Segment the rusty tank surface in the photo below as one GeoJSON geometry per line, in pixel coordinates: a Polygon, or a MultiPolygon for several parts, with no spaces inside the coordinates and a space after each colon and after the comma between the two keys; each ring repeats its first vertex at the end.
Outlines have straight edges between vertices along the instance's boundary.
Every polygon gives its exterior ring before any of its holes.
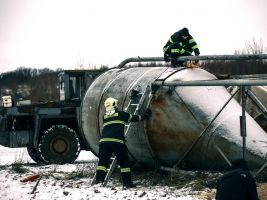
{"type": "MultiPolygon", "coordinates": [[[[131,68],[116,68],[109,70],[98,77],[89,88],[86,93],[82,103],[81,116],[81,126],[85,139],[92,150],[97,156],[98,152],[98,146],[102,128],[102,117],[105,111],[103,104],[106,98],[111,97],[118,99],[118,107],[124,111],[130,100],[129,96],[134,88],[139,88],[141,93],[147,92],[140,111],[140,115],[147,108],[152,109],[152,115],[150,119],[142,122],[132,123],[131,127],[125,141],[129,151],[129,157],[133,162],[137,162],[143,166],[149,168],[157,168],[160,166],[172,167],[178,164],[182,165],[184,169],[220,169],[227,168],[228,164],[218,150],[219,149],[223,152],[226,157],[231,161],[242,157],[242,138],[240,135],[240,118],[242,109],[239,103],[234,99],[230,101],[215,119],[214,118],[231,96],[231,95],[224,86],[162,86],[155,88],[148,92],[147,87],[157,80],[163,80],[167,83],[172,81],[215,80],[215,76],[202,69],[196,68],[145,67],[135,67],[131,68]],[[203,132],[210,123],[211,124],[203,134],[203,132]]],[[[246,159],[252,168],[261,166],[265,161],[267,150],[267,135],[261,127],[255,122],[253,118],[246,114],[247,135],[246,140],[246,159]]]]}

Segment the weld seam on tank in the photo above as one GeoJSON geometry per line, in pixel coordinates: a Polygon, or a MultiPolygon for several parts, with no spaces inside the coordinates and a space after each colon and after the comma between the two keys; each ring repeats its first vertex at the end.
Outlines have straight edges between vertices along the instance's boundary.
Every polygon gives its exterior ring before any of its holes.
{"type": "MultiPolygon", "coordinates": [[[[148,73],[149,73],[153,70],[155,69],[153,68],[149,69],[151,70],[146,71],[133,82],[130,85],[127,89],[123,98],[123,102],[122,107],[123,110],[126,104],[127,98],[133,86],[135,86],[140,80],[141,79],[148,73]]],[[[136,163],[140,163],[140,162],[131,152],[127,145],[127,144],[126,142],[126,147],[128,151],[128,153],[133,159],[136,163]]],[[[152,158],[155,158],[155,155],[154,155],[149,143],[146,143],[146,144],[148,148],[152,158]]],[[[140,105],[140,109],[141,107],[143,105],[140,105]]],[[[143,91],[143,88],[142,89],[142,90],[144,93],[145,91],[143,91]]],[[[149,107],[149,104],[146,106],[149,107]]],[[[126,139],[127,141],[127,138],[126,139]]]]}
{"type": "MultiPolygon", "coordinates": [[[[125,104],[127,97],[129,94],[130,89],[132,89],[132,88],[136,83],[140,81],[140,79],[142,79],[144,75],[147,75],[145,74],[149,73],[155,69],[153,68],[149,69],[151,70],[145,71],[144,72],[141,76],[139,76],[135,81],[131,83],[127,89],[123,98],[122,108],[126,107],[125,106],[125,104]]],[[[142,89],[143,91],[143,88],[142,89]]]]}
{"type": "Polygon", "coordinates": [[[169,68],[170,67],[166,67],[166,68],[154,81],[156,80],[164,74],[169,68]]]}
{"type": "MultiPolygon", "coordinates": [[[[143,136],[147,139],[145,139],[147,146],[147,150],[148,150],[150,155],[153,160],[154,164],[154,168],[157,169],[159,169],[161,165],[162,167],[162,162],[160,161],[158,157],[154,152],[153,148],[151,147],[150,142],[148,135],[146,131],[144,131],[144,135],[143,136]]],[[[153,78],[153,81],[151,81],[150,86],[151,92],[151,97],[148,97],[147,102],[147,107],[149,107],[151,102],[154,97],[153,92],[151,87],[153,83],[166,73],[168,69],[170,69],[170,67],[166,67],[157,77],[153,78]]],[[[171,73],[171,74],[175,74],[177,72],[181,70],[181,69],[173,71],[171,73]]],[[[171,70],[173,70],[173,68],[171,68],[171,70]]],[[[144,102],[146,101],[145,99],[144,102]]]]}
{"type": "MultiPolygon", "coordinates": [[[[159,79],[159,80],[158,79],[158,78],[154,81],[163,81],[162,82],[162,86],[163,86],[166,80],[167,79],[171,76],[180,71],[186,69],[186,67],[183,67],[179,68],[171,73],[166,77],[162,80],[159,79]]],[[[163,74],[163,73],[162,72],[162,74],[163,74]]]]}
{"type": "MultiPolygon", "coordinates": [[[[105,88],[104,88],[99,101],[98,110],[97,116],[101,115],[100,114],[101,103],[103,100],[103,98],[105,94],[109,88],[112,83],[116,81],[116,79],[122,75],[124,73],[114,73],[117,76],[114,78],[106,84],[105,88]]],[[[100,126],[99,116],[97,119],[97,127],[99,138],[99,140],[101,136],[100,129],[101,131],[100,126]]],[[[116,68],[116,71],[120,71],[118,70],[116,68]]],[[[115,71],[115,68],[114,70],[113,72],[115,71]]]]}
{"type": "MultiPolygon", "coordinates": [[[[153,148],[151,147],[149,138],[146,132],[146,131],[143,132],[145,133],[144,136],[146,137],[147,145],[148,149],[152,159],[153,159],[154,163],[154,167],[155,169],[159,169],[163,166],[162,163],[158,157],[154,152],[153,148]]],[[[169,75],[163,79],[161,80],[165,80],[163,82],[172,75],[186,68],[181,68],[179,69],[178,69],[170,73],[170,75],[169,75]]],[[[167,72],[166,71],[171,67],[167,67],[156,79],[155,77],[153,83],[159,79],[162,75],[165,75],[163,74],[167,72]]],[[[154,96],[153,93],[153,91],[151,91],[151,96],[152,94],[151,98],[148,99],[147,105],[149,105],[146,107],[149,107],[152,100],[154,96]]],[[[152,83],[151,81],[150,89],[152,90],[152,83]]],[[[171,69],[173,69],[172,67],[171,69]]]]}
{"type": "MultiPolygon", "coordinates": [[[[137,83],[146,75],[150,73],[150,72],[155,70],[155,68],[152,68],[146,71],[133,82],[130,85],[127,89],[123,99],[123,104],[122,108],[124,108],[126,104],[125,105],[126,99],[130,90],[137,83]]],[[[146,138],[146,146],[149,151],[151,158],[153,158],[155,165],[155,167],[158,167],[158,163],[160,163],[159,161],[153,152],[153,151],[150,145],[149,140],[147,136],[146,130],[145,132],[144,130],[144,135],[146,138]]],[[[133,155],[128,147],[127,147],[129,155],[137,162],[139,163],[138,159],[133,155]]],[[[149,107],[151,99],[154,97],[152,96],[149,101],[149,98],[146,107],[147,108],[149,107]]],[[[168,68],[168,67],[159,75],[161,76],[168,68]]],[[[150,84],[149,81],[146,84],[147,87],[150,84]]],[[[146,88],[144,90],[142,87],[142,91],[145,92],[146,88]]],[[[146,96],[143,102],[144,103],[147,97],[146,96]]],[[[155,77],[153,81],[154,83],[155,79],[155,77]]],[[[142,105],[139,107],[142,107],[143,103],[142,105]]],[[[141,140],[140,137],[139,140],[141,140]]],[[[143,123],[145,123],[144,121],[143,123]]]]}
{"type": "MultiPolygon", "coordinates": [[[[149,140],[146,129],[145,130],[145,125],[144,123],[147,123],[145,122],[143,122],[144,131],[144,135],[143,135],[146,139],[145,138],[147,148],[150,155],[154,162],[154,167],[155,169],[159,168],[161,162],[160,161],[155,154],[150,144],[149,140]]],[[[150,104],[151,101],[154,96],[152,93],[152,90],[151,92],[151,96],[152,94],[151,99],[148,95],[149,100],[148,98],[147,102],[148,100],[147,104],[147,108],[149,108],[150,104]]],[[[141,139],[141,137],[139,137],[139,142],[141,139]]],[[[145,99],[144,100],[145,102],[145,99]]]]}
{"type": "MultiPolygon", "coordinates": [[[[103,90],[103,91],[108,89],[109,88],[108,86],[113,83],[109,83],[115,81],[120,74],[121,73],[114,73],[115,70],[109,70],[113,72],[113,75],[115,75],[115,78],[108,82],[103,90]]],[[[97,127],[96,132],[97,130],[98,140],[99,141],[101,135],[100,132],[100,128],[99,117],[97,117],[97,120],[95,122],[95,126],[97,127]]],[[[101,105],[102,100],[104,92],[103,94],[102,92],[98,102],[97,111],[97,116],[99,116],[101,105]]],[[[91,150],[91,151],[95,153],[96,156],[97,154],[93,148],[92,147],[90,143],[91,142],[88,142],[86,137],[83,138],[86,138],[87,143],[86,141],[87,147],[88,145],[91,150]]],[[[92,84],[98,79],[99,79],[106,74],[104,73],[99,76],[98,76],[96,80],[94,80],[92,84]]],[[[82,109],[84,106],[84,99],[81,106],[82,109]]],[[[83,128],[81,128],[84,136],[85,135],[87,135],[84,132],[83,128]]],[[[80,123],[80,126],[83,127],[83,125],[84,124],[80,123]]],[[[90,86],[87,90],[87,91],[90,90],[90,86]]],[[[81,113],[81,117],[82,119],[82,114],[83,110],[81,113]]],[[[120,71],[118,70],[116,69],[116,71],[120,71]]]]}
{"type": "MultiPolygon", "coordinates": [[[[122,71],[120,73],[116,72],[115,73],[116,77],[114,78],[110,81],[108,83],[105,87],[101,95],[101,96],[98,107],[98,116],[100,115],[101,101],[102,103],[103,98],[108,90],[112,84],[114,82],[120,77],[124,77],[124,72],[127,73],[127,70],[131,69],[130,68],[121,70],[118,71],[122,71]]],[[[132,85],[136,84],[144,75],[155,69],[156,68],[152,68],[148,71],[145,71],[138,79],[134,81],[134,83],[129,86],[126,93],[125,94],[123,98],[124,99],[122,103],[122,109],[123,109],[125,102],[126,96],[127,98],[127,93],[128,93],[132,85]]],[[[100,129],[100,123],[99,118],[97,118],[97,123],[98,129],[97,127],[99,137],[101,136],[100,129]]],[[[151,147],[150,146],[150,151],[151,157],[155,158],[155,157],[152,153],[151,147]]],[[[146,142],[147,146],[149,143],[146,142]]],[[[135,157],[134,158],[137,160],[135,157]]]]}

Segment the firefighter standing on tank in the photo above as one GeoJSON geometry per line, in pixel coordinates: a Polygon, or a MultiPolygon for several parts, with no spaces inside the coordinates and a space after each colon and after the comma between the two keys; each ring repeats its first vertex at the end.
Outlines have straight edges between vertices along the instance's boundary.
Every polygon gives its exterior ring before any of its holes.
{"type": "Polygon", "coordinates": [[[171,36],[163,48],[164,56],[164,60],[167,62],[171,61],[172,66],[183,66],[183,62],[181,61],[177,61],[176,59],[181,56],[190,56],[194,50],[194,52],[195,56],[199,56],[200,52],[198,46],[196,42],[190,33],[188,29],[184,27],[184,28],[176,32],[172,35],[171,36]]]}
{"type": "Polygon", "coordinates": [[[103,117],[103,125],[102,136],[100,140],[99,147],[99,156],[98,154],[99,160],[98,165],[96,169],[96,183],[103,183],[105,178],[110,158],[113,152],[114,153],[120,166],[121,175],[123,184],[123,187],[128,188],[135,187],[132,181],[131,176],[131,170],[129,164],[127,149],[125,144],[124,129],[124,124],[126,123],[133,122],[142,121],[149,118],[151,114],[151,112],[148,108],[143,116],[137,115],[132,115],[129,113],[119,110],[117,106],[117,100],[113,98],[107,98],[104,104],[106,111],[103,117]]]}

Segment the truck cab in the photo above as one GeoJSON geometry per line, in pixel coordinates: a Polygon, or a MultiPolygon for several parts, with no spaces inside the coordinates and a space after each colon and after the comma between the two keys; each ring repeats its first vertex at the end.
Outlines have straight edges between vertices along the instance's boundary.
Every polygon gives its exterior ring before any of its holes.
{"type": "Polygon", "coordinates": [[[12,104],[12,100],[8,98],[1,99],[6,100],[4,106],[0,108],[0,145],[13,148],[26,147],[31,158],[38,163],[43,163],[47,164],[54,163],[70,163],[75,161],[79,154],[80,150],[89,150],[85,143],[79,127],[80,119],[80,106],[84,95],[87,89],[98,75],[99,75],[105,70],[65,70],[58,73],[58,81],[57,85],[59,97],[57,101],[53,101],[24,105],[12,104]]]}

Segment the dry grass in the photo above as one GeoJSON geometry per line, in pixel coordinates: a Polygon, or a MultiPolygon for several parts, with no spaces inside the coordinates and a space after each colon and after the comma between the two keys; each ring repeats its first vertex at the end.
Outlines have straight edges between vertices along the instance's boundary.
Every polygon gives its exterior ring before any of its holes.
{"type": "Polygon", "coordinates": [[[267,200],[267,183],[259,183],[257,187],[258,195],[260,200],[267,200]]]}

